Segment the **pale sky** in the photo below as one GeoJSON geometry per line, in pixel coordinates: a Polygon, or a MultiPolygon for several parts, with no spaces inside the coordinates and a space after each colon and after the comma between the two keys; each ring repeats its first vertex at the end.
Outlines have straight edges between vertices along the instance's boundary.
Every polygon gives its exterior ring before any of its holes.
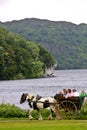
{"type": "Polygon", "coordinates": [[[18,20],[26,18],[34,18],[47,19],[53,21],[64,21],[71,22],[77,24],[83,23],[87,23],[87,0],[0,0],[0,21],[3,22],[7,21],[18,20]]]}

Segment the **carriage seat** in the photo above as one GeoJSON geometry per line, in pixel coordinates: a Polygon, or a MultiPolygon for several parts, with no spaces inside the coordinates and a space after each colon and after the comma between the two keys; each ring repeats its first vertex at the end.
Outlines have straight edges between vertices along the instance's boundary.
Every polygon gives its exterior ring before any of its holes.
{"type": "Polygon", "coordinates": [[[64,99],[66,98],[62,95],[64,94],[55,94],[54,99],[58,100],[56,101],[63,99],[64,99]]]}

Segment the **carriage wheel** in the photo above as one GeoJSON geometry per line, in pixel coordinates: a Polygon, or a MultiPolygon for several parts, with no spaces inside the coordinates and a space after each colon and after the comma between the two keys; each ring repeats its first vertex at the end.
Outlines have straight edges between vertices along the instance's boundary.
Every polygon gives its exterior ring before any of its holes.
{"type": "Polygon", "coordinates": [[[76,105],[71,101],[67,100],[65,101],[61,101],[63,102],[59,103],[59,109],[62,115],[63,116],[65,117],[63,118],[67,118],[71,119],[76,117],[77,109],[76,105]]]}

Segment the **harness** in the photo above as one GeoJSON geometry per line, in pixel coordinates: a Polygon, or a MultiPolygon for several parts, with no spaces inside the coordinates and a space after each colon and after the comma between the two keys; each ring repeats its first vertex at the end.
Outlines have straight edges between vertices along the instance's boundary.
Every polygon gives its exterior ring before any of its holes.
{"type": "Polygon", "coordinates": [[[33,103],[34,104],[35,104],[39,101],[37,100],[41,100],[39,99],[43,97],[40,96],[39,95],[35,96],[32,96],[32,98],[27,100],[28,101],[31,108],[33,107],[31,103],[32,101],[33,103]],[[36,98],[36,100],[32,100],[35,98],[36,98]]]}

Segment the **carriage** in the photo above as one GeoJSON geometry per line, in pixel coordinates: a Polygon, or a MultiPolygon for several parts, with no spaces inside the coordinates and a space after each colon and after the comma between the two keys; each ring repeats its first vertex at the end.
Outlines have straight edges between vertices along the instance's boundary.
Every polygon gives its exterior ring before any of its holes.
{"type": "Polygon", "coordinates": [[[40,110],[41,109],[50,107],[50,113],[48,117],[48,119],[52,119],[52,110],[55,114],[56,115],[56,119],[62,119],[64,115],[64,119],[65,117],[69,117],[70,119],[76,116],[76,118],[78,113],[81,109],[84,101],[84,97],[70,97],[66,98],[62,95],[61,94],[57,94],[53,97],[40,97],[42,96],[27,93],[23,93],[21,96],[20,102],[21,104],[25,102],[26,101],[28,101],[28,103],[30,107],[31,108],[32,108],[29,112],[29,119],[32,119],[33,118],[31,114],[32,114],[32,110],[37,110],[39,115],[39,120],[42,120],[42,116],[40,110]]]}
{"type": "Polygon", "coordinates": [[[66,116],[70,118],[74,117],[72,116],[77,116],[78,112],[81,111],[82,105],[83,107],[84,97],[76,97],[74,96],[66,98],[62,95],[61,94],[57,94],[53,97],[57,100],[58,108],[60,110],[61,114],[66,116]]]}

